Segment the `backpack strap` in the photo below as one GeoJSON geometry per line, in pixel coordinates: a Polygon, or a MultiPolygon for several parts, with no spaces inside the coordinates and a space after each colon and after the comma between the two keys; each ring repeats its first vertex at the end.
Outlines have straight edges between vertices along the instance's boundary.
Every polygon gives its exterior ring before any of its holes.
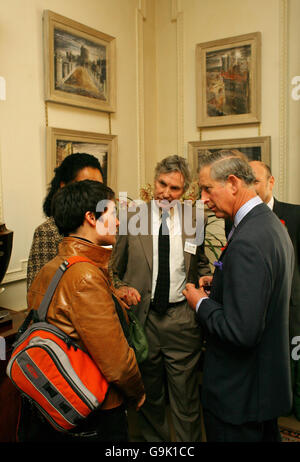
{"type": "Polygon", "coordinates": [[[35,314],[35,320],[40,322],[42,321],[46,321],[46,318],[49,306],[55,291],[60,280],[65,271],[73,265],[80,262],[87,262],[92,264],[97,267],[98,267],[96,263],[86,257],[80,256],[71,256],[61,264],[54,275],[50,283],[41,303],[38,309],[35,314]]]}
{"type": "Polygon", "coordinates": [[[129,325],[128,325],[123,312],[122,308],[119,303],[117,299],[113,293],[112,292],[112,297],[115,305],[116,311],[118,315],[123,331],[125,337],[130,347],[133,347],[130,337],[130,334],[129,325]]]}

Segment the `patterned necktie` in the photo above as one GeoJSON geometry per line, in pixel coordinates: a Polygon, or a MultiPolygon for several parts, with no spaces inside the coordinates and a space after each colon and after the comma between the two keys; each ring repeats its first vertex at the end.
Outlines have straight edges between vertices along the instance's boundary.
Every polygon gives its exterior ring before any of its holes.
{"type": "Polygon", "coordinates": [[[229,233],[227,239],[227,241],[228,243],[231,238],[235,230],[235,225],[233,225],[229,233]]]}
{"type": "Polygon", "coordinates": [[[158,272],[156,285],[154,297],[154,302],[155,310],[161,314],[165,313],[168,307],[169,300],[170,280],[169,256],[170,252],[170,248],[169,231],[168,226],[166,221],[168,216],[169,216],[168,212],[163,212],[159,231],[158,246],[158,272]]]}

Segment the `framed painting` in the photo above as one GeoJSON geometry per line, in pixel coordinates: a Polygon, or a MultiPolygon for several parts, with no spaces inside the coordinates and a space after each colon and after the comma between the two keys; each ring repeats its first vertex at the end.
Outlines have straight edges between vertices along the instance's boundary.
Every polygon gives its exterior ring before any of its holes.
{"type": "Polygon", "coordinates": [[[44,26],[44,50],[45,72],[45,100],[63,104],[91,109],[99,111],[115,112],[115,38],[46,9],[43,16],[44,26]]]}
{"type": "Polygon", "coordinates": [[[53,177],[55,168],[60,165],[63,159],[67,156],[74,153],[87,153],[95,156],[99,161],[103,171],[104,182],[115,191],[117,186],[116,175],[117,136],[113,135],[101,134],[90,132],[78,131],[47,127],[47,183],[49,184],[53,177]]]}
{"type": "Polygon", "coordinates": [[[261,114],[261,33],[257,32],[224,39],[202,43],[196,45],[196,94],[197,116],[197,127],[203,127],[222,126],[240,124],[260,123],[261,114]]]}
{"type": "Polygon", "coordinates": [[[271,136],[265,136],[263,137],[257,137],[233,139],[228,139],[188,142],[188,160],[192,171],[195,176],[198,169],[200,157],[208,152],[215,152],[223,149],[238,150],[247,156],[249,160],[257,160],[262,161],[271,167],[271,136]]]}

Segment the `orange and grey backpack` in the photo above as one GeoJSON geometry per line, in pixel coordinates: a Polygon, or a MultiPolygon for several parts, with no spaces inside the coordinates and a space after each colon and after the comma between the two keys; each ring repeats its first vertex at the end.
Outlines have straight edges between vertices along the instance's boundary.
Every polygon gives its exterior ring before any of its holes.
{"type": "Polygon", "coordinates": [[[46,321],[48,309],[56,288],[64,272],[74,264],[80,262],[88,262],[94,264],[91,260],[76,256],[69,258],[60,265],[53,278],[38,309],[30,312],[19,330],[12,354],[7,367],[7,374],[13,383],[23,395],[33,403],[52,425],[59,431],[72,431],[93,411],[99,408],[104,400],[109,386],[107,381],[89,354],[82,350],[71,338],[58,328],[46,321]]]}

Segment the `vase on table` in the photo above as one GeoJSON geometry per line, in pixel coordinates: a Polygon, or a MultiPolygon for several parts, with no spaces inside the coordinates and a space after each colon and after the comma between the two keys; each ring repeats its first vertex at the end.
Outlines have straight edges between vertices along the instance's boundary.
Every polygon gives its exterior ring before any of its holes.
{"type": "Polygon", "coordinates": [[[4,223],[0,223],[0,285],[5,275],[10,261],[12,249],[13,239],[13,231],[7,229],[5,224],[4,223]]]}

